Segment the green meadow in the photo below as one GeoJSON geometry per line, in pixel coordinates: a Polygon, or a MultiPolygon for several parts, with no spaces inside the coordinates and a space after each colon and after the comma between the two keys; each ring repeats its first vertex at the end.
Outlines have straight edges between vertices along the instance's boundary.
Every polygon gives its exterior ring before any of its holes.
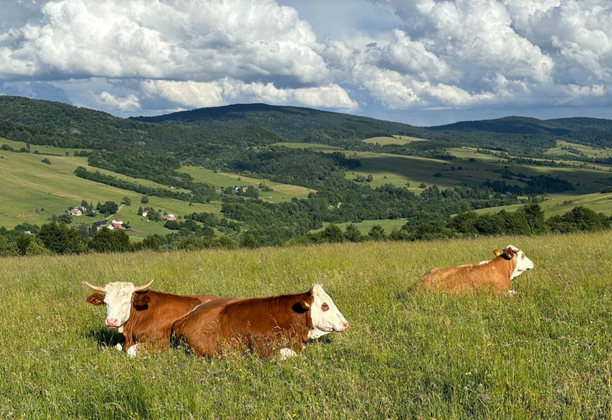
{"type": "Polygon", "coordinates": [[[365,143],[376,144],[383,146],[386,145],[402,145],[407,144],[411,142],[422,141],[426,141],[425,139],[407,136],[395,135],[391,137],[375,137],[363,140],[365,143]]]}
{"type": "MultiPolygon", "coordinates": [[[[347,226],[351,224],[355,225],[362,234],[367,235],[370,231],[372,227],[376,225],[380,225],[385,231],[388,235],[393,229],[399,229],[407,223],[407,219],[403,218],[397,218],[399,219],[375,220],[364,220],[360,222],[356,223],[336,223],[336,225],[345,231],[347,226]]],[[[326,222],[325,223],[323,228],[316,230],[318,231],[322,230],[327,226],[331,224],[326,222]]]]}
{"type": "Polygon", "coordinates": [[[2,296],[0,334],[0,418],[49,419],[206,419],[211,418],[438,419],[600,419],[612,417],[612,318],[609,307],[612,296],[612,263],[611,233],[561,236],[480,238],[471,240],[412,243],[366,243],[249,250],[0,258],[0,292],[2,296]],[[334,333],[308,344],[300,356],[282,362],[237,353],[222,359],[204,360],[178,348],[132,360],[111,347],[117,336],[103,326],[104,310],[84,302],[91,292],[82,281],[103,285],[118,280],[142,284],[154,279],[153,289],[177,293],[211,293],[221,296],[249,297],[304,292],[313,283],[322,283],[351,325],[345,333],[334,333]],[[509,244],[519,246],[535,263],[535,268],[513,281],[514,297],[500,297],[485,293],[459,297],[442,294],[411,295],[407,288],[429,268],[477,262],[491,258],[493,249],[509,244]]]}
{"type": "MultiPolygon", "coordinates": [[[[149,186],[166,187],[144,179],[136,179],[109,171],[88,166],[86,157],[74,157],[72,148],[68,155],[57,153],[67,150],[46,146],[32,146],[31,150],[37,150],[41,153],[50,153],[54,155],[46,155],[0,151],[0,178],[3,182],[0,204],[0,226],[10,228],[22,223],[31,223],[41,225],[47,222],[51,214],[61,215],[70,207],[80,205],[82,199],[93,203],[111,201],[119,203],[127,196],[132,200],[132,206],[124,206],[113,218],[120,218],[129,222],[136,231],[128,233],[137,239],[141,239],[152,233],[164,234],[171,232],[163,227],[163,223],[148,222],[136,215],[142,195],[133,191],[125,190],[79,178],[74,175],[74,170],[80,165],[91,171],[98,171],[149,186]],[[44,158],[50,159],[51,165],[41,162],[44,158]],[[44,213],[34,212],[43,208],[44,213]]],[[[207,212],[220,213],[221,203],[207,204],[189,203],[169,198],[151,197],[147,206],[179,215],[197,212],[207,212]]],[[[99,215],[93,218],[83,216],[74,218],[73,223],[92,223],[106,217],[99,215]]],[[[7,144],[18,150],[26,144],[0,139],[0,145],[7,144]]]]}
{"type": "Polygon", "coordinates": [[[246,187],[251,186],[256,187],[263,182],[274,190],[272,191],[264,191],[260,192],[260,199],[276,203],[286,201],[290,201],[293,197],[302,198],[306,197],[309,193],[315,191],[310,189],[293,185],[279,183],[262,178],[256,178],[248,177],[236,174],[217,172],[202,167],[188,166],[183,166],[178,170],[192,176],[195,180],[211,184],[217,187],[246,187]]]}
{"type": "Polygon", "coordinates": [[[612,157],[612,150],[606,149],[598,149],[588,146],[569,142],[561,140],[557,140],[557,147],[549,149],[546,153],[550,154],[565,155],[572,154],[566,150],[562,149],[562,147],[570,147],[576,149],[581,152],[590,157],[601,157],[603,158],[612,157]]]}

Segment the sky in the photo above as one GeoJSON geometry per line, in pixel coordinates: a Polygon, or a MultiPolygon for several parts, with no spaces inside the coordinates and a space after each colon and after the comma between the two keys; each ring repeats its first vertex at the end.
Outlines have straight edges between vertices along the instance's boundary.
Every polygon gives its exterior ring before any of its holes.
{"type": "Polygon", "coordinates": [[[104,111],[120,117],[159,115],[183,110],[243,103],[301,106],[426,126],[518,115],[543,119],[580,116],[612,119],[612,0],[2,0],[0,16],[0,95],[14,95],[57,101],[104,111]]]}

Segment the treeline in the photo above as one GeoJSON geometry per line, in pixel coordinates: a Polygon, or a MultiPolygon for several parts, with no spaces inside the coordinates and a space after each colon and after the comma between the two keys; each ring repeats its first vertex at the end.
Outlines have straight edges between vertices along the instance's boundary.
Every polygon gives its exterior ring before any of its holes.
{"type": "MultiPolygon", "coordinates": [[[[416,241],[484,236],[517,235],[536,235],[548,233],[565,233],[588,232],[611,229],[612,218],[583,207],[577,207],[566,213],[546,219],[539,205],[531,204],[512,212],[503,210],[494,214],[478,214],[472,211],[461,213],[452,218],[408,222],[401,228],[387,232],[379,225],[374,225],[366,235],[362,234],[355,224],[349,224],[344,231],[333,222],[318,232],[307,232],[286,242],[272,243],[277,246],[348,242],[358,242],[372,240],[416,241]]],[[[78,228],[55,222],[45,224],[40,227],[28,224],[19,225],[12,230],[0,227],[0,256],[75,254],[94,252],[131,252],[145,250],[195,250],[211,248],[233,249],[238,248],[255,248],[262,245],[251,231],[232,237],[225,235],[218,237],[208,234],[206,227],[196,234],[187,226],[192,226],[193,219],[187,219],[179,231],[164,236],[155,234],[147,237],[141,242],[132,243],[124,231],[105,228],[94,232],[84,225],[78,228]]]]}
{"type": "Polygon", "coordinates": [[[268,245],[283,243],[295,236],[305,235],[310,230],[321,228],[323,222],[339,223],[404,218],[417,221],[444,218],[456,213],[483,208],[519,203],[518,196],[511,194],[494,193],[490,188],[457,187],[450,189],[441,190],[436,186],[426,188],[419,196],[405,188],[387,184],[374,189],[352,182],[338,184],[341,188],[330,189],[309,194],[308,198],[300,199],[295,198],[290,201],[276,204],[257,200],[250,200],[233,197],[225,198],[221,210],[225,217],[242,222],[248,226],[249,231],[261,244],[268,245]]]}
{"type": "Polygon", "coordinates": [[[523,174],[517,174],[510,171],[502,171],[502,176],[512,180],[512,176],[518,177],[519,181],[525,182],[528,186],[524,187],[515,184],[511,185],[506,183],[506,181],[485,181],[482,185],[489,188],[498,193],[511,193],[517,195],[540,195],[550,193],[557,193],[575,190],[575,187],[569,182],[558,177],[556,178],[549,175],[542,175],[527,177],[523,174]]]}
{"type": "Polygon", "coordinates": [[[404,240],[411,241],[508,235],[537,235],[549,233],[566,233],[589,232],[611,229],[612,225],[612,218],[597,213],[584,207],[577,207],[562,215],[553,216],[546,219],[539,205],[531,204],[512,212],[503,210],[494,214],[478,214],[472,211],[459,214],[449,220],[431,220],[414,223],[408,222],[400,229],[394,229],[390,232],[386,232],[380,225],[374,225],[367,234],[362,234],[355,224],[348,224],[344,231],[335,224],[330,224],[320,231],[292,239],[290,243],[294,244],[354,242],[373,240],[392,240],[397,241],[404,240]]]}

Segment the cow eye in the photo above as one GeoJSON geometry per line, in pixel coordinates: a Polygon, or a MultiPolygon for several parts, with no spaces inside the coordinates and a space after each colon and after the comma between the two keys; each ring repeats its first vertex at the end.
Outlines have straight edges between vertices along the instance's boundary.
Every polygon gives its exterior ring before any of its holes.
{"type": "Polygon", "coordinates": [[[329,310],[329,307],[327,303],[323,303],[321,307],[322,311],[324,311],[324,312],[329,310]]]}

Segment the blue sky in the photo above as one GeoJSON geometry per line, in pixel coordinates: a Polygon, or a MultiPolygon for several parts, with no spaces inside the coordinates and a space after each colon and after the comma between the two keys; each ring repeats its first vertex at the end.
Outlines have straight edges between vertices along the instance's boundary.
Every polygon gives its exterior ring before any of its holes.
{"type": "Polygon", "coordinates": [[[574,116],[588,116],[612,119],[612,2],[606,0],[156,0],[3,0],[0,18],[0,93],[59,101],[104,111],[118,116],[155,115],[181,110],[238,103],[258,103],[301,106],[357,114],[423,126],[518,115],[547,119],[574,116]]]}

